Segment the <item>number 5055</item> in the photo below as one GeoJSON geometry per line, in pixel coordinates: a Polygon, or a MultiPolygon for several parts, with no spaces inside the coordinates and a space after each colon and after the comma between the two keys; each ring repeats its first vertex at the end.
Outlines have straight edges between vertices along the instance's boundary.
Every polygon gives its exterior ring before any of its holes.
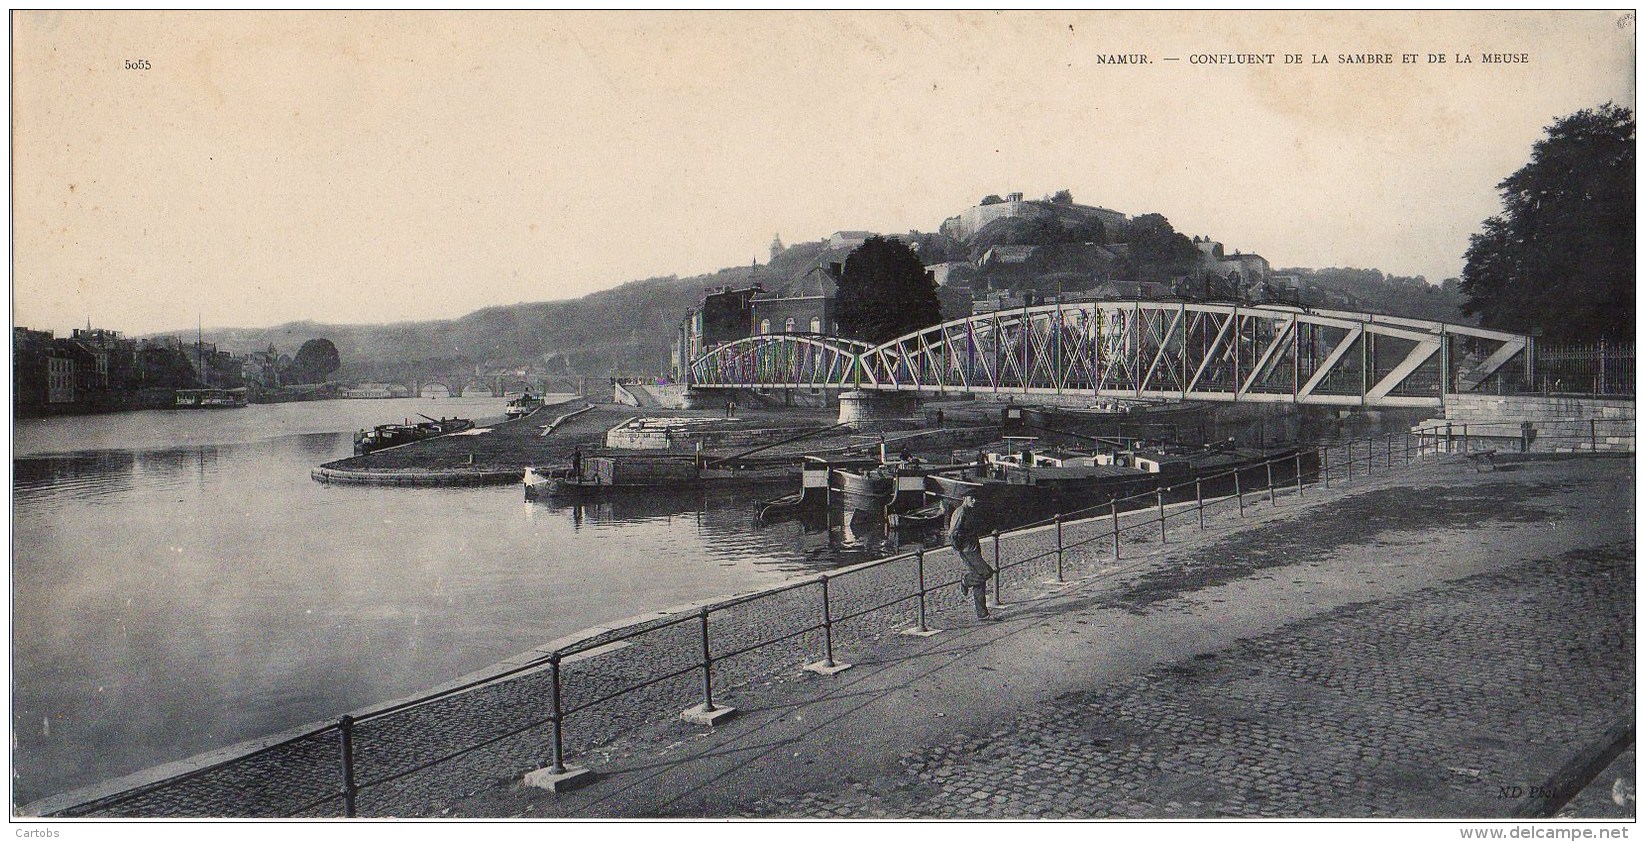
{"type": "Polygon", "coordinates": [[[136,60],[124,60],[124,66],[126,70],[151,70],[151,63],[146,59],[138,59],[136,60]]]}

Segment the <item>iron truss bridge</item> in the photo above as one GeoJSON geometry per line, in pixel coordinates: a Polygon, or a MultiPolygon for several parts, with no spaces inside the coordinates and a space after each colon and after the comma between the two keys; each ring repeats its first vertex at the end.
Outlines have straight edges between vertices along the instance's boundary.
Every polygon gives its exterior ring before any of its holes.
{"type": "Polygon", "coordinates": [[[800,334],[762,334],[720,345],[691,362],[691,385],[704,388],[851,389],[933,393],[988,393],[1220,401],[1279,402],[1351,406],[1439,406],[1446,393],[1495,391],[1501,380],[1520,382],[1529,376],[1530,337],[1437,322],[1340,311],[1305,311],[1290,307],[1148,301],[1103,301],[1001,310],[937,325],[876,346],[834,337],[800,334]]]}

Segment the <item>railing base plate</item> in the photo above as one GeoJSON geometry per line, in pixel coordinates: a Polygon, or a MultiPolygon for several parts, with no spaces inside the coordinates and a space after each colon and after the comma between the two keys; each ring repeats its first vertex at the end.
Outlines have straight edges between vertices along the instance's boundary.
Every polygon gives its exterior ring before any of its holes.
{"type": "Polygon", "coordinates": [[[527,773],[524,778],[524,785],[544,789],[557,794],[562,793],[591,782],[595,776],[594,772],[586,767],[566,766],[564,771],[557,774],[551,772],[549,768],[540,769],[527,773]]]}
{"type": "Polygon", "coordinates": [[[943,630],[930,628],[922,630],[917,627],[911,627],[900,631],[901,635],[925,638],[933,636],[942,632],[943,630]]]}
{"type": "Polygon", "coordinates": [[[734,715],[737,709],[729,706],[719,705],[712,711],[706,711],[701,703],[683,711],[680,715],[681,719],[692,724],[714,726],[719,722],[734,715]]]}
{"type": "Polygon", "coordinates": [[[841,662],[837,662],[832,666],[828,666],[825,660],[813,663],[804,665],[802,669],[822,675],[833,675],[851,668],[852,664],[841,662]]]}

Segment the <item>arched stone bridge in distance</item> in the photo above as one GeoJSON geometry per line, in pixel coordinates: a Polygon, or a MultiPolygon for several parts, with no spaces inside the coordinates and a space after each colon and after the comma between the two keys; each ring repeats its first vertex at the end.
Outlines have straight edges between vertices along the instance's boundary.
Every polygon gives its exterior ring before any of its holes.
{"type": "Polygon", "coordinates": [[[574,375],[527,376],[507,375],[487,375],[477,376],[470,372],[421,373],[414,378],[400,378],[390,383],[405,387],[411,395],[420,395],[425,387],[442,386],[452,397],[489,395],[496,397],[528,391],[538,394],[555,393],[581,394],[585,386],[584,379],[574,375]]]}
{"type": "Polygon", "coordinates": [[[1446,323],[1343,311],[1304,310],[1294,307],[1134,300],[1052,304],[997,311],[943,323],[877,346],[834,337],[803,334],[770,334],[748,337],[715,347],[691,362],[690,383],[692,387],[880,391],[934,394],[1078,395],[1192,401],[1263,402],[1376,407],[1440,407],[1447,393],[1494,392],[1507,383],[1532,382],[1533,339],[1526,336],[1446,323]]]}

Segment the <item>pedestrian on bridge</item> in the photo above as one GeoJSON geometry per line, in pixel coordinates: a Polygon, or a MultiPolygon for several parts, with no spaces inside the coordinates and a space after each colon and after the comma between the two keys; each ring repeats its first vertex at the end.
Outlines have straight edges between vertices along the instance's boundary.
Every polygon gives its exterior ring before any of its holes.
{"type": "Polygon", "coordinates": [[[997,573],[983,558],[980,547],[981,528],[980,519],[975,510],[977,502],[975,495],[967,494],[960,498],[948,525],[947,538],[964,563],[966,568],[961,581],[963,594],[969,593],[972,597],[976,615],[981,621],[993,620],[986,603],[986,587],[988,580],[997,573]]]}

